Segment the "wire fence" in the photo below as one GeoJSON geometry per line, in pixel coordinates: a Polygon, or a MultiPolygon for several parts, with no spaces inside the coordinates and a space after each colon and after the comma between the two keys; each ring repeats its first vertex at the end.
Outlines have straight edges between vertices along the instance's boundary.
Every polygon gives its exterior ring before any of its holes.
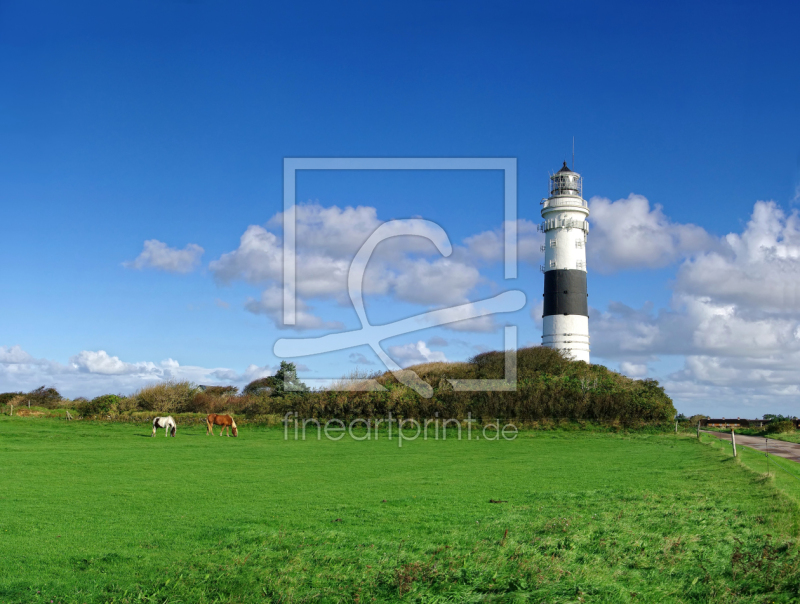
{"type": "Polygon", "coordinates": [[[783,466],[783,462],[778,462],[777,459],[788,461],[784,458],[780,456],[774,455],[770,455],[768,450],[763,453],[767,459],[768,465],[768,469],[769,467],[770,456],[773,458],[772,465],[777,467],[781,469],[785,472],[793,477],[800,482],[800,476],[787,468],[783,466]]]}

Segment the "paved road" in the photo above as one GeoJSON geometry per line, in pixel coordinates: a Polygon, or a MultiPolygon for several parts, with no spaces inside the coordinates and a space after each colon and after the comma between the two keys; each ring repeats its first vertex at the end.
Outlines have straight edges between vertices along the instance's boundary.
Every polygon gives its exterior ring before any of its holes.
{"type": "MultiPolygon", "coordinates": [[[[747,446],[763,452],[768,450],[770,454],[786,458],[800,463],[800,444],[792,443],[771,439],[736,434],[736,442],[737,446],[747,446]]],[[[703,431],[704,433],[713,435],[721,439],[730,441],[731,437],[730,434],[710,431],[703,431]]]]}

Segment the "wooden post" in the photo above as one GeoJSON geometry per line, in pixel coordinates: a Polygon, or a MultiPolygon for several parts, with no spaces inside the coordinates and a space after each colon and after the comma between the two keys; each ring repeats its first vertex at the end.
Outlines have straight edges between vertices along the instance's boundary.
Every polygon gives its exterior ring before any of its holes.
{"type": "Polygon", "coordinates": [[[677,435],[678,431],[678,422],[676,418],[675,425],[675,432],[677,435]]]}
{"type": "Polygon", "coordinates": [[[697,437],[699,441],[700,435],[700,421],[698,421],[697,428],[697,437]]]}
{"type": "Polygon", "coordinates": [[[13,404],[9,404],[10,408],[10,416],[13,416],[13,404]]]}
{"type": "Polygon", "coordinates": [[[733,428],[732,427],[731,431],[733,455],[735,457],[737,456],[735,438],[735,433],[733,428]]]}

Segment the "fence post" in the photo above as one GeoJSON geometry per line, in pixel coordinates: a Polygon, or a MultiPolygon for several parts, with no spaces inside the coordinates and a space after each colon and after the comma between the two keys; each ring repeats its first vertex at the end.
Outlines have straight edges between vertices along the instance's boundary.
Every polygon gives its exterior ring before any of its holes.
{"type": "Polygon", "coordinates": [[[769,439],[765,437],[765,455],[767,463],[767,473],[768,477],[770,475],[769,460],[769,456],[768,443],[769,439]]]}
{"type": "Polygon", "coordinates": [[[735,433],[733,428],[732,427],[731,431],[733,455],[735,457],[737,456],[735,438],[735,433]]]}
{"type": "Polygon", "coordinates": [[[9,404],[10,408],[10,416],[13,416],[13,408],[14,408],[13,404],[9,404]]]}
{"type": "Polygon", "coordinates": [[[676,419],[675,424],[675,432],[677,435],[678,431],[678,422],[676,419]]]}
{"type": "Polygon", "coordinates": [[[699,441],[700,435],[700,421],[698,421],[697,428],[697,438],[699,441]]]}

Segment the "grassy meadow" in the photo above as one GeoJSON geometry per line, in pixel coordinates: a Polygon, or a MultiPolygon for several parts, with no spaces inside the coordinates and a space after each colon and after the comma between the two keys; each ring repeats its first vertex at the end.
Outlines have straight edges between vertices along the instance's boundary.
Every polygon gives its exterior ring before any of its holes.
{"type": "Polygon", "coordinates": [[[4,478],[0,496],[0,603],[23,602],[186,602],[791,602],[800,597],[797,503],[758,471],[757,464],[731,460],[729,451],[706,436],[702,444],[687,436],[574,432],[522,432],[515,441],[418,440],[399,447],[384,434],[376,441],[284,441],[282,429],[242,425],[239,439],[204,436],[204,427],[179,427],[177,438],[150,437],[150,428],[141,424],[65,421],[1,416],[0,449],[4,478]]]}

